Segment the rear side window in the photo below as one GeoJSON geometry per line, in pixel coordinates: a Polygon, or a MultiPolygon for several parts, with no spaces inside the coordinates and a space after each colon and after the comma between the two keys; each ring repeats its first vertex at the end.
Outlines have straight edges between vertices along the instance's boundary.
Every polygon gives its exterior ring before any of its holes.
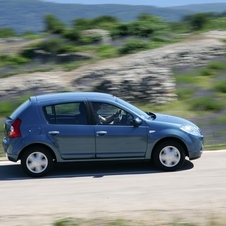
{"type": "Polygon", "coordinates": [[[23,111],[29,107],[31,103],[29,98],[28,100],[23,103],[17,108],[16,109],[10,116],[11,119],[16,119],[23,111]]]}
{"type": "Polygon", "coordinates": [[[87,123],[87,116],[85,104],[82,102],[78,102],[74,103],[67,103],[55,105],[47,106],[43,107],[43,111],[47,122],[50,124],[71,124],[86,125],[87,123]]]}

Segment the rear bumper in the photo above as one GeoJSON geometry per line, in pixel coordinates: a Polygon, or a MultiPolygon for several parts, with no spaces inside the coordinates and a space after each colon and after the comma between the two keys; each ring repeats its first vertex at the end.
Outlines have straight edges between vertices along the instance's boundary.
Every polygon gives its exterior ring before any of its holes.
{"type": "Polygon", "coordinates": [[[5,152],[6,154],[6,158],[7,156],[8,160],[13,162],[17,162],[18,158],[18,155],[13,153],[12,150],[13,145],[9,145],[9,143],[7,139],[7,138],[4,137],[2,141],[2,145],[5,152]]]}
{"type": "Polygon", "coordinates": [[[7,150],[7,141],[5,137],[4,137],[2,141],[2,145],[5,152],[6,154],[7,150]]]}
{"type": "Polygon", "coordinates": [[[8,155],[6,152],[6,157],[7,157],[9,161],[16,162],[17,162],[17,156],[8,155]]]}

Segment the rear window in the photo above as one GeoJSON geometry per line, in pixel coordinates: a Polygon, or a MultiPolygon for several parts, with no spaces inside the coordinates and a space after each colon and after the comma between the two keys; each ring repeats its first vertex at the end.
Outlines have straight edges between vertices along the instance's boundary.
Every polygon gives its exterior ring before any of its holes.
{"type": "Polygon", "coordinates": [[[88,123],[86,110],[84,102],[76,102],[74,103],[66,103],[48,106],[43,107],[43,111],[47,122],[50,124],[70,124],[87,125],[87,123],[88,123]]]}
{"type": "Polygon", "coordinates": [[[28,100],[22,103],[10,116],[11,119],[16,119],[18,116],[19,115],[26,109],[30,106],[31,103],[29,98],[28,100]]]}

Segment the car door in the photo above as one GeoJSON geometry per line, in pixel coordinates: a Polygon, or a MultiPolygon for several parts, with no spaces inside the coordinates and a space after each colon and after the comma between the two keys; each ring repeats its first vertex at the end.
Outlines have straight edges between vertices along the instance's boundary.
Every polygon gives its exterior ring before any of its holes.
{"type": "Polygon", "coordinates": [[[130,124],[133,119],[133,115],[115,106],[104,103],[101,103],[102,107],[98,111],[102,116],[107,117],[111,117],[112,114],[117,118],[117,112],[121,112],[121,119],[120,123],[110,122],[108,124],[98,123],[98,121],[94,127],[95,134],[96,140],[96,158],[144,158],[146,153],[147,145],[147,127],[145,121],[139,126],[136,127],[130,124]],[[116,114],[113,113],[116,112],[116,114]]]}
{"type": "Polygon", "coordinates": [[[56,105],[49,106],[45,106],[43,109],[46,119],[45,128],[47,135],[50,139],[56,146],[58,148],[62,158],[67,160],[80,159],[86,159],[95,157],[95,139],[93,126],[89,124],[86,113],[86,109],[81,112],[78,111],[81,110],[81,103],[64,103],[56,105]],[[86,114],[82,116],[81,113],[86,114]]]}

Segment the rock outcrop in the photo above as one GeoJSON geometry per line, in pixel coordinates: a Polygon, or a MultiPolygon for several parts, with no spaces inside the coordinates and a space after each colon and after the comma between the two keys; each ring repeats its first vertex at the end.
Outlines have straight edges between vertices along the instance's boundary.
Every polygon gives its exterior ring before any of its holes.
{"type": "Polygon", "coordinates": [[[169,45],[157,49],[145,51],[138,53],[115,59],[105,60],[91,65],[85,66],[73,71],[68,72],[62,71],[40,72],[29,74],[22,74],[0,79],[0,99],[10,95],[17,95],[25,92],[36,93],[58,92],[63,90],[74,91],[94,91],[111,93],[121,97],[126,100],[150,103],[155,103],[159,104],[169,102],[177,98],[175,86],[176,86],[172,71],[172,68],[179,67],[191,67],[202,66],[211,60],[225,55],[225,44],[219,39],[226,38],[226,32],[221,32],[216,39],[216,34],[209,33],[195,38],[189,39],[183,42],[169,45]]]}

